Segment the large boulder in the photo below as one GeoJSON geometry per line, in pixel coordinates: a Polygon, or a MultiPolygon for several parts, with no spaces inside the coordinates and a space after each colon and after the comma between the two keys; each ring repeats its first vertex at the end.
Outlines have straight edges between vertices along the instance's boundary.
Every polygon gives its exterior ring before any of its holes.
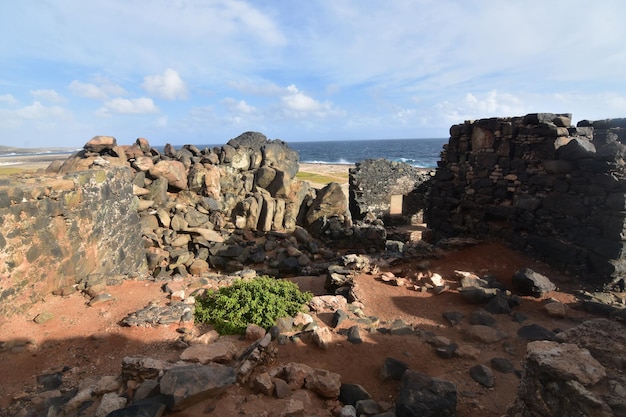
{"type": "Polygon", "coordinates": [[[308,225],[311,225],[321,218],[329,218],[337,216],[343,216],[347,214],[347,200],[342,188],[341,185],[335,182],[332,182],[318,192],[316,197],[306,214],[306,220],[308,225]]]}
{"type": "Polygon", "coordinates": [[[178,366],[167,370],[161,379],[160,384],[160,392],[167,400],[167,405],[170,410],[181,410],[192,405],[210,398],[214,398],[220,395],[230,386],[236,382],[236,374],[234,369],[230,367],[214,365],[210,366],[202,365],[192,365],[188,366],[178,366]]]}
{"type": "Polygon", "coordinates": [[[162,160],[149,169],[150,175],[156,178],[161,177],[166,178],[169,186],[182,190],[186,190],[188,187],[187,171],[183,163],[179,161],[167,160],[162,160]]]}

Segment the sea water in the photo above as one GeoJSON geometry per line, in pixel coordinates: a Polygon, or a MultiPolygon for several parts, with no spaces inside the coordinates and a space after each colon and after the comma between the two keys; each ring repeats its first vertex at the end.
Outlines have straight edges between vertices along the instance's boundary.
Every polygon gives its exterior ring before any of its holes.
{"type": "Polygon", "coordinates": [[[441,138],[433,138],[431,139],[401,139],[367,140],[326,141],[306,142],[288,142],[289,147],[299,152],[301,162],[314,163],[351,164],[368,159],[382,158],[397,162],[403,162],[417,167],[428,168],[436,168],[443,146],[449,140],[441,138]]]}
{"type": "MultiPolygon", "coordinates": [[[[307,163],[346,164],[353,164],[368,159],[376,159],[381,158],[397,162],[403,162],[420,168],[436,168],[443,146],[449,140],[442,138],[426,138],[422,139],[400,139],[366,140],[313,141],[286,141],[287,145],[298,152],[300,157],[300,162],[307,163]]],[[[199,149],[210,148],[222,145],[196,145],[199,149]]],[[[163,147],[155,147],[161,151],[163,147]]],[[[174,146],[178,149],[183,146],[174,146]]]]}

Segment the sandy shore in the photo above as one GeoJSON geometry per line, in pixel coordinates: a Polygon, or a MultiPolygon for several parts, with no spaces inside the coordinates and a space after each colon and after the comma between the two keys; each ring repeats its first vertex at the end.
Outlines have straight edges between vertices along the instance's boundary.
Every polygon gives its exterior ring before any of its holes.
{"type": "MultiPolygon", "coordinates": [[[[20,171],[44,169],[53,161],[58,160],[65,160],[71,155],[67,154],[46,154],[44,155],[14,155],[0,156],[0,170],[11,168],[12,171],[20,171]]],[[[355,166],[348,164],[329,164],[307,163],[300,163],[300,173],[304,173],[315,174],[307,179],[317,183],[315,176],[320,176],[334,179],[338,182],[347,182],[348,174],[348,170],[355,166]]],[[[321,181],[325,178],[317,178],[321,181]]]]}

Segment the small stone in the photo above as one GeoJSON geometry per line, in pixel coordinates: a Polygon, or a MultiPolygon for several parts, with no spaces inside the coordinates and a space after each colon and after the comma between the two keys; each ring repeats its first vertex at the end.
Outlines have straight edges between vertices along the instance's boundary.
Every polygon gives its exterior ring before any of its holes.
{"type": "Polygon", "coordinates": [[[333,334],[329,328],[325,327],[318,327],[313,332],[313,339],[315,342],[321,349],[326,350],[329,348],[333,341],[333,334]]]}
{"type": "Polygon", "coordinates": [[[477,310],[470,314],[469,319],[470,324],[475,325],[479,325],[488,326],[492,327],[496,325],[496,320],[490,313],[481,310],[477,310]]]}
{"type": "Polygon", "coordinates": [[[352,405],[346,405],[342,407],[340,412],[339,417],[357,417],[357,412],[356,408],[352,405]]]}
{"type": "Polygon", "coordinates": [[[211,330],[201,335],[190,340],[189,342],[191,345],[200,344],[210,344],[214,342],[220,338],[218,337],[220,337],[218,332],[214,330],[211,330]]]}
{"type": "Polygon", "coordinates": [[[481,351],[478,349],[472,346],[466,345],[461,345],[459,346],[458,346],[455,352],[454,352],[457,357],[464,359],[468,359],[477,360],[481,355],[481,351]]]}
{"type": "Polygon", "coordinates": [[[400,381],[404,372],[410,367],[406,363],[396,359],[392,358],[385,358],[381,372],[381,376],[383,380],[393,380],[400,381]]]}
{"type": "Polygon", "coordinates": [[[545,340],[555,340],[555,333],[552,332],[537,324],[530,324],[532,325],[527,325],[520,328],[517,333],[518,337],[523,339],[532,341],[545,340]]]}
{"type": "Polygon", "coordinates": [[[347,313],[343,310],[339,309],[333,314],[332,323],[331,323],[333,328],[335,328],[340,325],[343,321],[347,319],[348,317],[347,313]]]}
{"type": "Polygon", "coordinates": [[[490,362],[492,367],[496,370],[502,373],[510,373],[514,371],[514,366],[512,362],[506,359],[502,358],[492,358],[490,362]]]}
{"type": "Polygon", "coordinates": [[[43,324],[51,320],[55,317],[53,313],[49,312],[46,311],[39,314],[34,318],[34,322],[38,324],[43,324]]]}
{"type": "Polygon", "coordinates": [[[339,399],[343,404],[355,406],[359,400],[370,399],[372,398],[365,388],[360,385],[356,384],[342,384],[340,388],[340,392],[339,399]]]}
{"type": "Polygon", "coordinates": [[[274,391],[277,398],[282,399],[287,398],[291,396],[293,392],[291,388],[287,382],[279,378],[273,378],[272,380],[274,387],[274,391]]]}
{"type": "Polygon", "coordinates": [[[359,326],[353,326],[348,330],[347,337],[348,341],[353,344],[359,344],[363,342],[363,341],[360,334],[360,330],[359,326]]]}
{"type": "Polygon", "coordinates": [[[256,341],[261,339],[265,336],[266,332],[265,329],[255,324],[250,324],[246,327],[245,336],[246,340],[252,341],[256,341]]]}
{"type": "Polygon", "coordinates": [[[260,374],[255,377],[253,385],[256,391],[264,395],[268,396],[272,396],[274,391],[274,384],[271,376],[266,372],[260,374]]]}
{"type": "Polygon", "coordinates": [[[443,317],[449,322],[451,326],[456,326],[460,324],[464,317],[464,315],[460,312],[456,311],[453,311],[449,312],[445,312],[443,313],[443,317]]]}
{"type": "Polygon", "coordinates": [[[91,307],[101,304],[114,301],[116,299],[110,294],[106,293],[102,293],[97,295],[90,300],[88,304],[91,307]]]}
{"type": "Polygon", "coordinates": [[[371,399],[364,399],[366,400],[361,400],[357,402],[356,406],[356,410],[359,415],[368,415],[366,416],[377,414],[380,412],[380,408],[378,404],[375,400],[371,399]]]}
{"type": "Polygon", "coordinates": [[[102,397],[99,405],[94,415],[96,417],[105,417],[114,411],[124,408],[127,402],[127,399],[118,395],[119,394],[111,392],[109,393],[105,393],[102,397]]]}
{"type": "Polygon", "coordinates": [[[211,344],[195,344],[184,350],[180,355],[180,359],[184,361],[197,362],[204,364],[211,362],[224,363],[230,362],[234,357],[237,351],[237,350],[234,344],[228,341],[221,341],[219,340],[211,344]]]}
{"type": "Polygon", "coordinates": [[[490,368],[486,366],[482,365],[476,365],[469,369],[471,378],[480,384],[488,388],[493,387],[494,383],[494,379],[493,374],[490,368]]]}
{"type": "Polygon", "coordinates": [[[508,338],[508,335],[494,328],[488,326],[480,325],[471,325],[465,332],[467,336],[471,339],[484,343],[490,344],[498,342],[508,338]]]}

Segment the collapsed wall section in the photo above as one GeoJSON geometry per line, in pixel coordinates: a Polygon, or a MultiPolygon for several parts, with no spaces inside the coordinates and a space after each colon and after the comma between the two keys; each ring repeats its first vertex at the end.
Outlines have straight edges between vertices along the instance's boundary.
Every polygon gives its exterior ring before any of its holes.
{"type": "Polygon", "coordinates": [[[400,162],[395,162],[384,159],[367,159],[358,163],[349,172],[349,207],[353,219],[362,220],[369,214],[381,219],[393,216],[408,218],[421,212],[425,206],[426,194],[422,187],[430,178],[428,171],[400,162]]]}
{"type": "Polygon", "coordinates": [[[62,176],[47,176],[43,178],[38,175],[3,178],[0,182],[0,316],[22,312],[35,302],[55,290],[74,285],[94,274],[104,274],[108,276],[146,273],[146,257],[142,242],[140,221],[137,212],[137,200],[132,191],[131,171],[127,168],[113,168],[108,170],[92,170],[73,173],[62,176]]]}
{"type": "Polygon", "coordinates": [[[519,117],[482,119],[451,126],[449,143],[444,147],[436,174],[431,182],[429,205],[426,215],[426,220],[436,239],[455,236],[503,239],[519,249],[526,250],[568,273],[579,274],[586,280],[605,283],[623,283],[621,276],[626,269],[624,240],[626,228],[626,170],[624,161],[626,118],[594,122],[584,121],[572,128],[570,114],[539,113],[519,117]]]}

